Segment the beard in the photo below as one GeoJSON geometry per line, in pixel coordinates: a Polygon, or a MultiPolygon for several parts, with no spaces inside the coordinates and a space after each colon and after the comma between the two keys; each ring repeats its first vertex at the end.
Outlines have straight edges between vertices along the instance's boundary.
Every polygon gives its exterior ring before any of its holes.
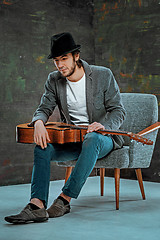
{"type": "Polygon", "coordinates": [[[75,66],[72,66],[69,72],[65,77],[69,77],[74,73],[76,68],[76,64],[73,65],[75,66]]]}
{"type": "Polygon", "coordinates": [[[68,69],[67,73],[62,73],[64,72],[59,70],[62,76],[65,77],[70,77],[73,73],[74,75],[74,73],[76,69],[76,61],[73,61],[73,63],[70,69],[68,69]]]}

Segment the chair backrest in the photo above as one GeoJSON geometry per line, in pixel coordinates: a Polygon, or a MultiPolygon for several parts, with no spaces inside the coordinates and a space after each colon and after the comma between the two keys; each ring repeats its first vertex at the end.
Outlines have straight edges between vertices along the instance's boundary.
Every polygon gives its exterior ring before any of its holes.
{"type": "MultiPolygon", "coordinates": [[[[130,132],[137,133],[149,126],[158,121],[158,105],[156,96],[151,94],[131,93],[121,93],[122,101],[124,105],[127,115],[126,119],[121,127],[122,130],[125,130],[130,132]]],[[[127,146],[130,140],[126,137],[124,137],[125,143],[127,146]]]]}

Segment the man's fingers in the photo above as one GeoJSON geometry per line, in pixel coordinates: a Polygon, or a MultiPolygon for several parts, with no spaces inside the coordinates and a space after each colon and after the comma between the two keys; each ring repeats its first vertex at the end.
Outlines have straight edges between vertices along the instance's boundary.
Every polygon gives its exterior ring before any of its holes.
{"type": "Polygon", "coordinates": [[[47,131],[44,127],[40,127],[38,130],[36,127],[34,134],[34,141],[37,145],[41,146],[42,150],[43,149],[47,147],[47,142],[50,142],[50,139],[47,131]]]}
{"type": "Polygon", "coordinates": [[[42,137],[38,137],[38,139],[37,143],[40,147],[41,146],[42,149],[44,149],[43,138],[42,137]]]}
{"type": "Polygon", "coordinates": [[[47,147],[47,143],[45,135],[42,139],[42,145],[41,146],[43,149],[47,147]]]}
{"type": "Polygon", "coordinates": [[[95,127],[95,131],[102,130],[104,129],[104,127],[100,125],[100,126],[95,127]]]}
{"type": "Polygon", "coordinates": [[[36,136],[34,137],[34,141],[37,145],[41,146],[42,150],[43,149],[47,147],[46,138],[45,138],[42,136],[36,136]]]}
{"type": "Polygon", "coordinates": [[[42,142],[41,146],[43,149],[47,147],[47,142],[51,141],[50,140],[47,130],[46,133],[43,137],[42,135],[42,141],[40,142],[42,142]]]}
{"type": "Polygon", "coordinates": [[[94,131],[94,125],[97,123],[95,122],[91,124],[88,126],[88,128],[87,132],[91,132],[94,131]]]}
{"type": "Polygon", "coordinates": [[[93,123],[88,126],[88,128],[87,133],[100,130],[101,129],[105,129],[103,125],[99,123],[95,122],[93,123]]]}
{"type": "Polygon", "coordinates": [[[34,142],[37,143],[37,138],[34,134],[34,142]]]}
{"type": "Polygon", "coordinates": [[[50,140],[48,132],[46,130],[46,138],[49,143],[50,141],[50,140]]]}

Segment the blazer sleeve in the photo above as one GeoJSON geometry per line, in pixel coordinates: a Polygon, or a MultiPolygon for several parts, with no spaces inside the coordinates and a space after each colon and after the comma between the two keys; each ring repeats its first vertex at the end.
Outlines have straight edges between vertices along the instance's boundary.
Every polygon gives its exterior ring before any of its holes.
{"type": "Polygon", "coordinates": [[[45,123],[46,123],[49,117],[53,112],[57,104],[57,100],[56,87],[54,78],[52,77],[52,73],[50,73],[44,87],[45,89],[45,91],[41,98],[41,100],[40,104],[34,114],[31,123],[30,122],[29,126],[33,126],[35,121],[37,120],[41,120],[45,123]]]}
{"type": "Polygon", "coordinates": [[[110,74],[109,79],[109,84],[104,94],[104,101],[106,112],[105,118],[104,125],[106,129],[110,129],[114,130],[119,129],[125,119],[126,115],[126,111],[125,110],[121,99],[120,92],[118,85],[115,79],[111,70],[109,70],[110,74]]]}

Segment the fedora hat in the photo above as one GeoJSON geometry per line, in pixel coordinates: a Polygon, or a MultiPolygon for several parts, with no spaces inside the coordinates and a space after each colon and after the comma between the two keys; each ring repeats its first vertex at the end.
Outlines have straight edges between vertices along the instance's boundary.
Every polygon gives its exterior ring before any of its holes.
{"type": "Polygon", "coordinates": [[[48,57],[48,59],[50,59],[61,56],[65,54],[70,53],[81,48],[81,45],[76,45],[74,40],[71,34],[66,32],[58,34],[57,34],[51,37],[51,53],[48,57]]]}

